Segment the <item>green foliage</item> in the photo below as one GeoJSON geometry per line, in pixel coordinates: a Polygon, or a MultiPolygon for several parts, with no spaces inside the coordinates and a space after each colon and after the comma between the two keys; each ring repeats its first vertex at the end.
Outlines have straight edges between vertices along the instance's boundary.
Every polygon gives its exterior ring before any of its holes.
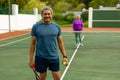
{"type": "Polygon", "coordinates": [[[84,22],[88,20],[88,11],[86,11],[82,13],[81,16],[81,17],[83,21],[84,22]]]}
{"type": "Polygon", "coordinates": [[[86,19],[86,21],[82,23],[84,23],[84,27],[88,27],[88,21],[86,19]]]}
{"type": "Polygon", "coordinates": [[[74,19],[74,14],[72,13],[68,13],[70,14],[66,14],[64,17],[64,20],[69,22],[72,23],[74,19]]]}
{"type": "MultiPolygon", "coordinates": [[[[47,4],[45,2],[41,2],[38,0],[30,0],[21,10],[20,8],[20,13],[25,14],[33,14],[33,10],[34,8],[38,8],[39,11],[47,4]]],[[[39,13],[41,12],[37,12],[39,13]]]]}
{"type": "Polygon", "coordinates": [[[57,2],[62,1],[60,0],[41,0],[39,1],[46,2],[47,2],[46,5],[49,6],[54,7],[57,2]]]}
{"type": "Polygon", "coordinates": [[[78,4],[82,2],[79,0],[66,0],[66,2],[71,3],[73,3],[71,4],[75,7],[78,5],[80,5],[78,4]]]}
{"type": "Polygon", "coordinates": [[[66,12],[67,9],[68,11],[68,9],[71,5],[71,4],[61,1],[59,2],[57,2],[56,5],[55,4],[53,8],[55,12],[60,12],[58,13],[66,12]]]}
{"type": "Polygon", "coordinates": [[[120,1],[118,0],[92,0],[89,5],[90,6],[94,8],[99,8],[100,5],[105,6],[111,7],[112,6],[116,6],[116,4],[120,1]]]}
{"type": "Polygon", "coordinates": [[[86,5],[86,9],[90,8],[89,7],[89,3],[93,0],[80,0],[86,5]]]}
{"type": "Polygon", "coordinates": [[[8,6],[9,8],[8,1],[8,0],[0,0],[0,14],[8,14],[8,8],[9,10],[8,6]]]}
{"type": "Polygon", "coordinates": [[[33,9],[28,9],[30,10],[25,9],[21,9],[20,8],[19,13],[24,14],[33,14],[33,9]]]}
{"type": "Polygon", "coordinates": [[[8,7],[1,7],[0,5],[0,14],[8,14],[8,7]]]}
{"type": "Polygon", "coordinates": [[[38,0],[30,0],[24,7],[24,9],[29,9],[38,8],[40,11],[43,7],[44,6],[47,4],[45,2],[41,2],[38,0]]]}
{"type": "Polygon", "coordinates": [[[88,5],[94,8],[100,8],[98,7],[104,3],[100,0],[96,1],[98,0],[92,0],[94,1],[90,1],[92,2],[88,5]]]}
{"type": "MultiPolygon", "coordinates": [[[[119,0],[10,0],[10,5],[11,5],[10,7],[13,5],[11,4],[15,4],[19,5],[19,9],[22,10],[22,9],[24,10],[28,9],[26,10],[33,10],[33,8],[38,8],[40,11],[42,7],[46,5],[47,5],[53,8],[54,11],[57,12],[62,13],[60,12],[65,12],[69,10],[69,11],[73,10],[71,11],[79,11],[83,8],[85,7],[88,8],[89,6],[95,8],[99,8],[100,5],[105,6],[111,6],[109,7],[114,6],[116,6],[117,3],[119,3],[119,0]]],[[[8,11],[6,10],[9,6],[8,7],[8,2],[9,0],[0,0],[0,7],[1,9],[0,10],[3,12],[0,12],[1,13],[8,13],[8,11]],[[5,11],[2,11],[3,10],[5,11]]]]}
{"type": "Polygon", "coordinates": [[[10,0],[11,4],[15,4],[19,5],[19,7],[20,9],[24,7],[30,0],[10,0]]]}
{"type": "Polygon", "coordinates": [[[81,11],[84,7],[85,9],[85,4],[81,3],[79,4],[74,8],[71,10],[76,11],[81,11]]]}
{"type": "Polygon", "coordinates": [[[3,6],[1,7],[5,6],[4,7],[7,6],[8,6],[8,0],[0,0],[0,6],[3,6]]]}
{"type": "Polygon", "coordinates": [[[61,13],[55,13],[53,17],[53,21],[61,25],[70,24],[72,23],[74,19],[74,15],[72,13],[68,14],[67,13],[64,17],[61,13]]]}
{"type": "Polygon", "coordinates": [[[60,13],[55,13],[53,17],[53,18],[55,21],[59,21],[63,20],[64,16],[60,13]]]}

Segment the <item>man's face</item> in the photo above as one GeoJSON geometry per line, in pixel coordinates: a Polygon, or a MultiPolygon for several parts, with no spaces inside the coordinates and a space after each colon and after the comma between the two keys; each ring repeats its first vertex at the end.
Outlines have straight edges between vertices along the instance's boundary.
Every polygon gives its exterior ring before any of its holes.
{"type": "Polygon", "coordinates": [[[52,18],[52,14],[50,10],[44,10],[42,14],[43,21],[48,24],[51,22],[52,18]]]}

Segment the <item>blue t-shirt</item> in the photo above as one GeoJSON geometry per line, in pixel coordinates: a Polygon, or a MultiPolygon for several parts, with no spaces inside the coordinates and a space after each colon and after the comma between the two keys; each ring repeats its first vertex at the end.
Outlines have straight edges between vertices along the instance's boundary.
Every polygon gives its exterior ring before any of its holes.
{"type": "Polygon", "coordinates": [[[36,36],[37,40],[36,45],[36,55],[40,57],[48,58],[53,59],[54,58],[58,58],[57,43],[57,38],[60,34],[61,36],[61,30],[58,24],[51,22],[53,23],[48,24],[42,23],[44,22],[38,22],[40,23],[36,23],[32,28],[31,34],[32,36],[36,36]]]}

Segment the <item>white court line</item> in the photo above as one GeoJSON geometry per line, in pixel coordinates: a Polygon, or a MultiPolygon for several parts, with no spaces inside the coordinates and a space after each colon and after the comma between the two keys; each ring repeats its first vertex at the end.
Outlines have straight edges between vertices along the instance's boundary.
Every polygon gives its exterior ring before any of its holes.
{"type": "Polygon", "coordinates": [[[8,45],[11,44],[22,41],[27,39],[31,37],[26,37],[28,38],[25,38],[18,40],[11,42],[4,44],[0,45],[0,47],[3,47],[8,45]]]}
{"type": "Polygon", "coordinates": [[[69,62],[62,75],[60,80],[63,80],[64,77],[72,61],[80,45],[80,43],[79,43],[72,56],[69,62]]]}

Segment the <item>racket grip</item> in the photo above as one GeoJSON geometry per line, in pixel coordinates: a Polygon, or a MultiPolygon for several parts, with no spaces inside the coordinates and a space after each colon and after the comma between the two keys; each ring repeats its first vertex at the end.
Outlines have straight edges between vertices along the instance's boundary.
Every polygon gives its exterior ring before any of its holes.
{"type": "Polygon", "coordinates": [[[34,70],[35,70],[35,66],[30,67],[34,70]]]}

